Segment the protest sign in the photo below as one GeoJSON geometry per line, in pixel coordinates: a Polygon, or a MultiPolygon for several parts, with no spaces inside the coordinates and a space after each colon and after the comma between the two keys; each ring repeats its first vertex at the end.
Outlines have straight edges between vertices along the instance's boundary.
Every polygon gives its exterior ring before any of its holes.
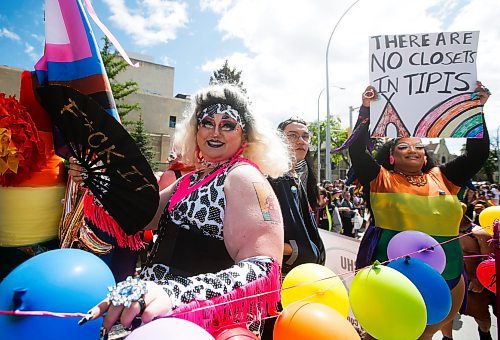
{"type": "Polygon", "coordinates": [[[431,138],[462,137],[480,138],[483,132],[482,108],[473,93],[476,86],[477,75],[476,68],[478,31],[464,31],[417,34],[387,35],[373,36],[369,38],[369,65],[370,83],[379,93],[380,99],[371,103],[371,128],[373,137],[427,137],[431,138]]]}
{"type": "MultiPolygon", "coordinates": [[[[326,253],[326,261],[325,266],[332,270],[335,274],[336,273],[345,285],[348,290],[355,274],[355,263],[359,247],[360,241],[356,239],[320,229],[318,229],[319,232],[324,244],[326,253]]],[[[361,328],[359,324],[351,310],[349,311],[348,319],[351,323],[357,329],[361,328]]]]}

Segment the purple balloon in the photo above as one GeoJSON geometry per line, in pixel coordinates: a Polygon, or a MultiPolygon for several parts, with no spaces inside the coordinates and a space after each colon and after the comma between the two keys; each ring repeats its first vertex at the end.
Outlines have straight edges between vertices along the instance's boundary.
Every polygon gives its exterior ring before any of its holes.
{"type": "Polygon", "coordinates": [[[177,318],[161,318],[146,324],[136,329],[126,337],[126,340],[162,340],[166,339],[173,340],[189,339],[196,340],[214,340],[214,338],[205,330],[199,326],[191,322],[177,318]]]}
{"type": "Polygon", "coordinates": [[[434,268],[440,273],[444,271],[446,264],[446,257],[443,249],[434,238],[429,235],[419,231],[403,231],[394,236],[390,241],[387,248],[387,253],[389,260],[410,254],[414,258],[420,259],[434,268]],[[420,250],[424,249],[432,247],[432,248],[421,252],[415,253],[420,250]]]}

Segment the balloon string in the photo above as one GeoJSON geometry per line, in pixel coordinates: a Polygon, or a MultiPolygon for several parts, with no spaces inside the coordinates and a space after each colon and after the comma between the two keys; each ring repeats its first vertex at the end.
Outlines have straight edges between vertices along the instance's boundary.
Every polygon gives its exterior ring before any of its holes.
{"type": "Polygon", "coordinates": [[[492,257],[493,254],[483,254],[479,255],[467,255],[463,256],[464,259],[469,258],[484,257],[492,257]]]}
{"type": "MultiPolygon", "coordinates": [[[[341,273],[315,280],[301,283],[279,289],[268,291],[231,300],[208,306],[204,306],[180,313],[175,313],[175,309],[169,316],[197,312],[202,310],[209,309],[244,300],[254,298],[285,291],[291,289],[319,282],[349,275],[353,276],[364,269],[373,268],[375,265],[369,265],[362,268],[341,273]]],[[[46,316],[69,317],[82,317],[86,315],[81,313],[56,313],[45,311],[0,311],[0,314],[16,315],[21,316],[46,316]]],[[[473,233],[472,231],[461,235],[425,248],[382,262],[377,265],[384,265],[394,261],[408,257],[436,247],[436,246],[445,244],[469,235],[473,233]]],[[[327,289],[316,292],[312,295],[305,298],[306,299],[321,293],[327,289]]],[[[332,283],[331,288],[335,287],[340,282],[336,281],[335,283],[332,283]]],[[[485,230],[494,227],[492,226],[488,226],[486,227],[480,227],[485,230]]],[[[497,219],[494,223],[500,223],[497,219]]]]}
{"type": "Polygon", "coordinates": [[[12,310],[10,311],[0,310],[0,315],[4,315],[25,316],[47,316],[64,318],[69,317],[78,317],[80,318],[85,316],[88,314],[80,313],[69,313],[61,312],[39,311],[28,311],[12,310]]]}

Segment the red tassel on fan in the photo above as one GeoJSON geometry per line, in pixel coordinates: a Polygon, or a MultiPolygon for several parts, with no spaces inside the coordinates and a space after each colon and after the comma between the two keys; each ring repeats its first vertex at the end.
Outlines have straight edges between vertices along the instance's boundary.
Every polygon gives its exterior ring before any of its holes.
{"type": "Polygon", "coordinates": [[[139,250],[144,249],[146,245],[141,238],[141,231],[133,235],[127,235],[112,217],[107,213],[105,209],[98,204],[94,199],[94,197],[88,190],[84,195],[84,217],[91,221],[99,229],[116,239],[118,246],[122,248],[128,248],[132,250],[139,250]]]}

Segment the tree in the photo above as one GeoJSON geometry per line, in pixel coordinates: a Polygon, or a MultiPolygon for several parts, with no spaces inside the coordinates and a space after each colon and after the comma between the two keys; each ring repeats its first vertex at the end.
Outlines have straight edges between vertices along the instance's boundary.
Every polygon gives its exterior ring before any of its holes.
{"type": "MultiPolygon", "coordinates": [[[[342,128],[340,118],[330,119],[330,137],[331,149],[335,149],[339,147],[344,143],[347,138],[348,132],[348,128],[342,128]]],[[[347,151],[336,153],[330,155],[330,159],[332,163],[339,166],[342,161],[346,164],[350,164],[350,163],[347,151]]],[[[318,121],[311,123],[309,123],[308,128],[311,134],[311,140],[310,144],[317,147],[318,139],[318,121]]],[[[318,153],[321,149],[325,147],[326,133],[326,121],[321,121],[319,125],[320,131],[320,135],[321,143],[320,150],[316,150],[313,157],[317,158],[318,153]]]]}
{"type": "Polygon", "coordinates": [[[156,170],[158,166],[155,160],[155,153],[151,144],[151,138],[145,130],[142,112],[139,112],[139,117],[138,121],[130,121],[125,119],[127,114],[134,110],[140,111],[140,105],[137,103],[128,103],[124,101],[126,97],[138,91],[139,87],[137,82],[133,81],[119,82],[115,79],[117,75],[129,67],[128,63],[118,55],[116,51],[111,51],[111,44],[107,37],[103,37],[104,44],[101,50],[101,57],[110,82],[111,90],[115,99],[117,110],[123,125],[134,125],[131,134],[139,148],[147,160],[152,169],[156,170]]]}
{"type": "Polygon", "coordinates": [[[493,174],[498,171],[498,151],[495,146],[492,142],[490,145],[490,150],[489,155],[486,161],[483,165],[481,169],[478,174],[486,176],[488,182],[493,183],[495,183],[493,174]]]}
{"type": "Polygon", "coordinates": [[[144,123],[142,113],[140,113],[139,118],[137,122],[135,122],[133,130],[130,133],[134,139],[137,145],[147,160],[153,170],[158,170],[158,164],[154,161],[156,154],[153,150],[151,143],[151,138],[147,133],[144,128],[144,123]]]}
{"type": "Polygon", "coordinates": [[[111,88],[116,104],[117,110],[123,125],[128,125],[134,123],[125,119],[127,114],[134,110],[140,110],[140,105],[137,103],[128,103],[124,101],[126,97],[138,91],[139,89],[138,83],[134,81],[119,82],[116,80],[116,76],[130,66],[128,64],[124,59],[120,57],[116,51],[111,51],[112,46],[108,38],[103,37],[104,44],[101,50],[101,56],[103,60],[103,63],[109,79],[111,88]]]}
{"type": "Polygon", "coordinates": [[[242,91],[246,93],[246,89],[244,87],[243,82],[241,82],[241,77],[242,71],[237,71],[236,68],[231,68],[228,63],[228,60],[226,59],[222,67],[219,69],[213,72],[213,76],[210,77],[209,85],[221,83],[227,83],[235,85],[239,87],[242,91]]]}

